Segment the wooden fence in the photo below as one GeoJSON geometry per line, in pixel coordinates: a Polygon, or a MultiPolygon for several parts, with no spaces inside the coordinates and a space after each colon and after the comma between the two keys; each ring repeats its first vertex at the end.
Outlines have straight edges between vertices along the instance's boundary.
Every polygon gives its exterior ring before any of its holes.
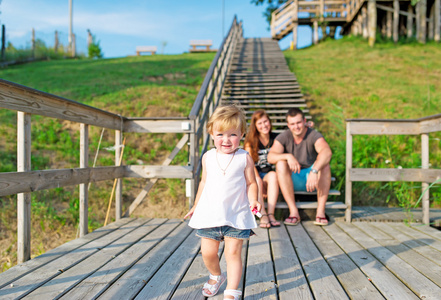
{"type": "MultiPolygon", "coordinates": [[[[375,120],[351,119],[347,120],[346,135],[346,189],[345,201],[347,206],[345,218],[347,222],[351,222],[352,202],[352,182],[357,181],[384,182],[399,181],[418,182],[422,182],[422,192],[428,188],[429,184],[441,179],[441,169],[429,169],[429,133],[437,132],[441,131],[441,114],[423,118],[411,120],[375,120]],[[352,139],[354,135],[421,135],[421,157],[422,163],[421,168],[396,169],[388,168],[353,168],[353,144],[352,139]]],[[[429,189],[424,194],[422,199],[423,221],[424,224],[429,224],[430,220],[429,215],[429,189]]]]}
{"type": "Polygon", "coordinates": [[[187,178],[192,185],[187,194],[190,198],[190,205],[192,205],[200,171],[199,141],[203,140],[203,152],[207,147],[208,136],[204,129],[207,118],[219,101],[223,83],[232,53],[237,40],[242,37],[242,28],[235,17],[230,30],[208,71],[189,117],[175,118],[129,118],[99,109],[11,82],[0,79],[0,107],[17,111],[17,172],[0,173],[0,196],[17,194],[18,236],[18,264],[30,259],[31,193],[36,191],[66,186],[79,185],[80,209],[79,231],[81,237],[88,232],[88,183],[106,180],[115,180],[115,192],[116,220],[130,215],[147,194],[158,178],[187,178]],[[31,170],[31,115],[37,115],[80,123],[80,168],[49,170],[31,170]],[[183,133],[183,136],[169,156],[161,165],[121,165],[122,139],[123,134],[128,132],[145,133],[183,133]],[[89,125],[115,130],[115,166],[101,167],[89,167],[88,155],[89,147],[89,125]],[[122,178],[146,178],[151,179],[123,216],[122,207],[122,178]],[[173,166],[169,165],[178,152],[190,141],[189,159],[187,166],[173,166]]]}

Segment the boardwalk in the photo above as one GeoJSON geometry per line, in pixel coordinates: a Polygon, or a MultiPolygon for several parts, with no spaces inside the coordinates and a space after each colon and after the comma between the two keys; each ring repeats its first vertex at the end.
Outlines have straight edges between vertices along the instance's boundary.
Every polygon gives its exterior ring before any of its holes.
{"type": "MultiPolygon", "coordinates": [[[[396,222],[355,222],[351,224],[334,220],[328,227],[316,227],[308,220],[297,226],[282,226],[278,228],[256,230],[257,236],[250,239],[243,252],[244,270],[244,280],[242,284],[245,299],[441,299],[441,232],[431,227],[417,226],[411,228],[396,222]]],[[[201,288],[208,277],[200,253],[200,241],[183,220],[125,218],[61,246],[40,256],[0,274],[0,299],[202,299],[201,288]]],[[[225,270],[225,261],[220,250],[221,264],[225,270]]],[[[212,299],[223,299],[221,295],[212,299]]]]}

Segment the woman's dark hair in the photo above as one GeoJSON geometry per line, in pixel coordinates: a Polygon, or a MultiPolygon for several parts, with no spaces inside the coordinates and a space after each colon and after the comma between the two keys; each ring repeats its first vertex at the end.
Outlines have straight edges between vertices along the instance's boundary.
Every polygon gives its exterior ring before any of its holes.
{"type": "Polygon", "coordinates": [[[253,113],[251,120],[249,129],[247,134],[246,135],[244,144],[246,145],[248,144],[251,149],[251,151],[250,155],[255,163],[256,162],[258,161],[258,153],[259,133],[255,125],[257,121],[263,117],[267,117],[270,123],[270,134],[271,132],[272,126],[271,121],[267,113],[263,110],[258,110],[253,113]]]}

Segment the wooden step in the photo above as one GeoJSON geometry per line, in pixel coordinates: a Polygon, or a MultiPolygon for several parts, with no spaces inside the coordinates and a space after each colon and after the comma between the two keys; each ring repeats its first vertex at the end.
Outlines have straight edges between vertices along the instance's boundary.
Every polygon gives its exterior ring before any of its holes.
{"type": "MultiPolygon", "coordinates": [[[[316,209],[317,207],[317,201],[300,201],[295,203],[298,209],[316,209]]],[[[326,209],[346,209],[347,205],[342,202],[327,201],[326,204],[326,209]]],[[[276,208],[281,209],[288,209],[288,205],[284,202],[277,202],[276,204],[276,208]]]]}

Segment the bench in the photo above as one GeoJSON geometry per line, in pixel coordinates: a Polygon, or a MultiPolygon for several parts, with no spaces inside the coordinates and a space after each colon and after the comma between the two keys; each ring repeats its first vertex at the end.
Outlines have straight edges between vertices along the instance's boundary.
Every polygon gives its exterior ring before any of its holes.
{"type": "Polygon", "coordinates": [[[137,56],[140,56],[142,52],[143,53],[149,53],[153,55],[157,52],[157,47],[155,46],[137,46],[136,48],[136,52],[137,56]]]}
{"type": "Polygon", "coordinates": [[[210,48],[212,45],[212,40],[192,40],[190,41],[190,45],[191,47],[190,52],[209,52],[218,51],[210,48]]]}

